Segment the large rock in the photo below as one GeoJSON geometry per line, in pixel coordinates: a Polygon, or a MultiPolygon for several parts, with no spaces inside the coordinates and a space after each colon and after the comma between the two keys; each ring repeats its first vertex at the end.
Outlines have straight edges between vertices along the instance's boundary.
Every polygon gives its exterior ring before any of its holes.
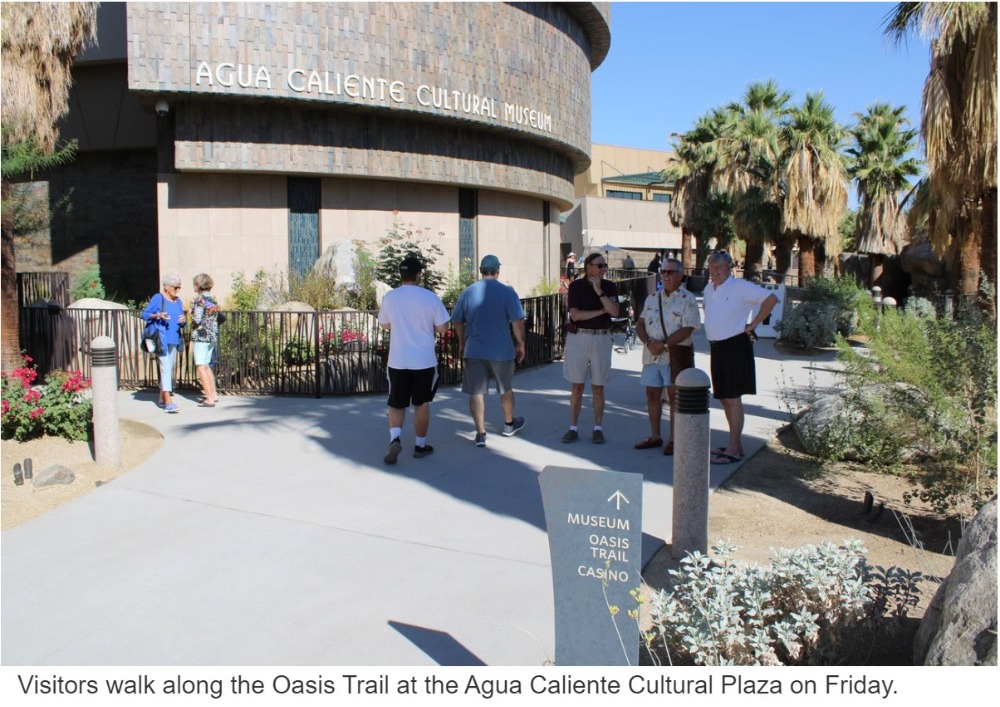
{"type": "Polygon", "coordinates": [[[310,324],[315,318],[311,316],[301,316],[301,314],[313,314],[317,311],[307,303],[299,301],[287,301],[272,307],[270,311],[280,313],[289,313],[279,317],[279,327],[285,336],[296,336],[312,341],[312,331],[310,324]]]}
{"type": "MultiPolygon", "coordinates": [[[[792,426],[807,453],[823,457],[824,451],[820,446],[829,438],[830,429],[848,425],[855,430],[866,424],[865,413],[853,405],[849,405],[842,392],[818,397],[810,406],[800,411],[793,419],[792,426]]],[[[891,387],[887,385],[871,385],[853,392],[869,403],[891,400],[898,405],[922,405],[926,404],[920,391],[914,387],[900,384],[891,387]]],[[[921,440],[913,440],[909,445],[901,439],[902,446],[901,455],[903,461],[914,462],[926,457],[929,450],[917,445],[921,440]]],[[[862,462],[869,461],[862,451],[852,446],[842,450],[844,460],[862,462]]],[[[901,430],[899,437],[904,438],[907,431],[901,430]]],[[[837,442],[846,445],[848,440],[844,439],[837,442]]]]}
{"type": "Polygon", "coordinates": [[[969,526],[959,545],[954,567],[936,593],[924,616],[914,642],[914,664],[919,665],[941,665],[950,666],[997,665],[997,500],[996,496],[983,507],[969,526]]]}

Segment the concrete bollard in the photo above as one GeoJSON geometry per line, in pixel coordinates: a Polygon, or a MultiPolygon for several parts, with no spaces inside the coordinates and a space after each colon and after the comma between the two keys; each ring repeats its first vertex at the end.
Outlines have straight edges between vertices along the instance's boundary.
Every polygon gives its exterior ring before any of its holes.
{"type": "Polygon", "coordinates": [[[674,417],[674,448],[673,507],[671,551],[673,558],[678,559],[690,552],[698,551],[708,553],[708,514],[710,457],[709,376],[699,369],[691,368],[681,372],[676,379],[677,405],[674,417]]]}
{"type": "Polygon", "coordinates": [[[114,340],[106,336],[98,336],[91,341],[93,414],[95,460],[99,465],[117,468],[121,466],[120,425],[117,398],[117,348],[114,340]]]}

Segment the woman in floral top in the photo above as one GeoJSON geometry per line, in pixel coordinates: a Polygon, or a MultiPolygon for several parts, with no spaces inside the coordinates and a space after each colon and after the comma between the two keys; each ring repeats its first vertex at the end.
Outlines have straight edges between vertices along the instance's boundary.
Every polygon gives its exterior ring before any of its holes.
{"type": "Polygon", "coordinates": [[[203,273],[195,276],[193,283],[196,295],[191,303],[191,317],[194,328],[191,337],[197,375],[205,398],[200,403],[200,407],[214,407],[218,400],[214,373],[211,366],[218,342],[218,304],[215,297],[211,292],[214,282],[208,274],[203,273]]]}

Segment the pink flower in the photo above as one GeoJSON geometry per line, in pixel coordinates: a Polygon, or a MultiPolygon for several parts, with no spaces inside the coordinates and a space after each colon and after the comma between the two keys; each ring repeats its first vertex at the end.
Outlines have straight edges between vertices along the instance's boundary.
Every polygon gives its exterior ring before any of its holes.
{"type": "Polygon", "coordinates": [[[2,412],[3,414],[7,414],[10,410],[10,403],[6,400],[2,400],[2,412]]]}
{"type": "Polygon", "coordinates": [[[44,408],[37,408],[29,414],[30,419],[36,419],[40,417],[44,414],[44,408]]]}

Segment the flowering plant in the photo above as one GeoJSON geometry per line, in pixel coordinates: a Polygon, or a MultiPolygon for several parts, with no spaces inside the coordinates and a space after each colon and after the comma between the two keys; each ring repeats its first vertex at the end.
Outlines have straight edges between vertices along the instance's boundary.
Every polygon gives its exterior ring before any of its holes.
{"type": "Polygon", "coordinates": [[[2,434],[2,438],[20,441],[45,434],[81,441],[89,439],[92,416],[92,402],[83,392],[90,387],[90,381],[84,377],[80,371],[52,371],[46,378],[44,385],[33,385],[38,376],[30,357],[22,355],[23,365],[9,374],[0,372],[0,387],[2,402],[2,434]]]}
{"type": "Polygon", "coordinates": [[[353,350],[366,350],[369,341],[368,337],[364,332],[354,329],[346,327],[340,327],[332,332],[320,332],[321,343],[324,355],[329,355],[343,350],[346,348],[353,350]]]}

